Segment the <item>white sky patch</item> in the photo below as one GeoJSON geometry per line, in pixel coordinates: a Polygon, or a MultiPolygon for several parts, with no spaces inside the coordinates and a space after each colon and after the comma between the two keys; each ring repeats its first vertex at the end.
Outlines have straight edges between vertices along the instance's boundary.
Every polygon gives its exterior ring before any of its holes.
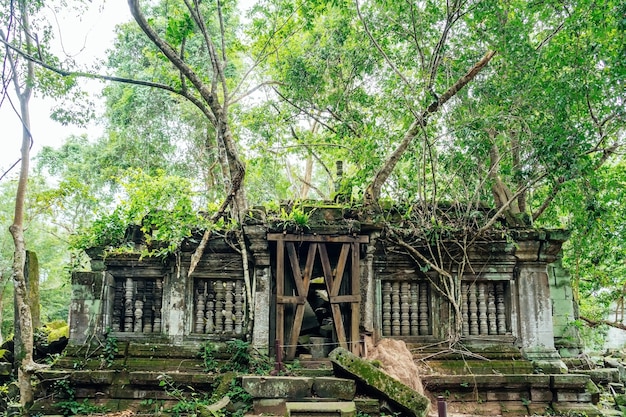
{"type": "MultiPolygon", "coordinates": [[[[89,8],[76,17],[74,11],[65,11],[55,16],[50,9],[45,12],[53,26],[54,38],[52,46],[53,52],[63,60],[67,57],[72,57],[82,68],[88,68],[105,57],[105,51],[113,45],[115,25],[132,19],[126,2],[121,0],[109,1],[100,0],[89,4],[89,8]]],[[[86,133],[91,139],[100,135],[101,129],[94,125],[83,128],[75,126],[64,126],[50,118],[50,113],[56,102],[53,98],[41,98],[35,94],[30,102],[31,122],[31,132],[34,140],[31,157],[37,154],[40,149],[45,146],[59,147],[68,136],[86,133]]],[[[20,159],[20,149],[22,137],[22,127],[20,118],[6,99],[0,108],[0,139],[2,143],[2,151],[0,155],[0,174],[20,159]]],[[[96,98],[104,86],[101,82],[83,80],[80,86],[96,98]]],[[[11,99],[18,110],[19,104],[13,93],[11,99]]],[[[13,169],[11,177],[19,174],[19,169],[13,169]]],[[[12,92],[12,85],[8,90],[12,92]]]]}

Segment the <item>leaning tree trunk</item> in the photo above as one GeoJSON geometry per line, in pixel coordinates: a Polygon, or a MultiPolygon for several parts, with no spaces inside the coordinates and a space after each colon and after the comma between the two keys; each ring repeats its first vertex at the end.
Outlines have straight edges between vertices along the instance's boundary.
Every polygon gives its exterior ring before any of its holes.
{"type": "Polygon", "coordinates": [[[421,130],[427,125],[428,119],[432,114],[437,112],[440,108],[470,82],[474,79],[479,72],[487,65],[496,53],[495,51],[488,51],[465,75],[461,77],[439,97],[417,116],[405,133],[403,138],[398,146],[388,157],[368,186],[365,193],[365,202],[370,204],[375,203],[379,199],[382,188],[384,184],[411,143],[421,130]]]}

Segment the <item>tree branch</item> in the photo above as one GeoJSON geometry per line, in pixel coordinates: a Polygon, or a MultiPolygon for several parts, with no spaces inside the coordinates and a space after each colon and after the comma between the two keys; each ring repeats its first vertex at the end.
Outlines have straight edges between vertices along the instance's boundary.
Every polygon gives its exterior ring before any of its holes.
{"type": "Polygon", "coordinates": [[[496,51],[488,51],[465,75],[461,77],[444,93],[435,101],[428,106],[419,117],[417,117],[406,131],[402,140],[398,146],[388,158],[382,168],[378,171],[366,190],[365,197],[366,202],[372,203],[378,200],[383,185],[410,144],[420,130],[426,126],[429,116],[434,113],[443,105],[459,92],[462,88],[475,78],[478,73],[487,65],[496,53],[496,51]]]}
{"type": "Polygon", "coordinates": [[[382,48],[375,39],[371,33],[368,26],[365,21],[362,15],[360,8],[359,1],[355,0],[356,9],[358,17],[361,22],[366,33],[371,41],[375,47],[383,57],[387,63],[392,69],[401,79],[411,91],[413,88],[411,84],[408,80],[399,70],[395,65],[389,58],[382,48]]]}
{"type": "Polygon", "coordinates": [[[596,327],[600,325],[608,325],[608,326],[623,330],[626,330],[626,326],[622,323],[618,322],[614,322],[606,320],[601,320],[595,321],[583,316],[578,317],[584,321],[591,327],[596,327]]]}
{"type": "Polygon", "coordinates": [[[82,71],[75,71],[65,70],[51,65],[15,47],[0,37],[0,42],[27,60],[32,62],[37,65],[64,77],[78,77],[99,80],[115,82],[152,88],[156,88],[173,93],[188,100],[198,108],[209,120],[212,124],[216,125],[214,116],[198,98],[194,96],[186,90],[177,89],[168,85],[154,82],[126,78],[99,74],[90,73],[82,71]]]}

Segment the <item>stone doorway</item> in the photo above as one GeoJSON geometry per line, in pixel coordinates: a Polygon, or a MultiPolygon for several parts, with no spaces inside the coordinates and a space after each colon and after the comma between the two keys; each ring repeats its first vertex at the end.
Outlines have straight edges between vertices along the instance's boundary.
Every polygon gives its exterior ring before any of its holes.
{"type": "Polygon", "coordinates": [[[338,236],[283,234],[274,233],[268,235],[268,240],[276,243],[275,255],[273,259],[275,275],[275,317],[274,321],[276,338],[280,346],[284,347],[286,360],[291,360],[295,358],[300,338],[304,331],[316,331],[311,311],[321,327],[326,320],[332,328],[331,344],[335,344],[358,354],[359,350],[360,297],[360,244],[368,242],[368,236],[338,236]],[[325,306],[317,306],[320,297],[325,302],[325,306]],[[313,320],[313,329],[308,325],[313,320]]]}

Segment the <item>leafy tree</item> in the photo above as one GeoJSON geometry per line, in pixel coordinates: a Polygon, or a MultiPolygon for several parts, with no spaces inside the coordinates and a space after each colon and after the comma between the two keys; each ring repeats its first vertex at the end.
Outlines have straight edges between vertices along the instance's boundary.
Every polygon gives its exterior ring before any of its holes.
{"type": "MultiPolygon", "coordinates": [[[[149,173],[164,169],[172,173],[200,178],[207,202],[222,201],[211,221],[215,222],[230,208],[231,216],[240,223],[250,201],[289,196],[351,199],[375,207],[385,198],[419,203],[410,220],[423,243],[439,233],[442,223],[431,219],[441,214],[440,207],[453,207],[461,221],[451,227],[466,247],[504,218],[509,225],[563,226],[555,212],[569,213],[568,202],[587,200],[585,181],[604,185],[605,166],[619,166],[624,138],[624,53],[626,49],[624,7],[618,0],[529,3],[517,1],[390,2],[261,0],[254,6],[244,27],[240,24],[235,2],[228,0],[208,3],[170,1],[141,6],[137,0],[128,2],[136,22],[119,27],[116,49],[109,54],[108,66],[117,75],[97,77],[126,83],[107,87],[107,134],[92,159],[95,171],[119,176],[125,169],[142,163],[149,173]],[[345,161],[343,178],[332,172],[336,160],[345,161]]],[[[428,259],[413,253],[421,267],[443,271],[441,260],[428,259]]],[[[410,252],[419,241],[409,241],[390,225],[390,235],[410,252]]],[[[458,294],[453,276],[449,276],[452,302],[458,294]]],[[[583,221],[569,223],[573,227],[583,227],[583,221]]]]}

